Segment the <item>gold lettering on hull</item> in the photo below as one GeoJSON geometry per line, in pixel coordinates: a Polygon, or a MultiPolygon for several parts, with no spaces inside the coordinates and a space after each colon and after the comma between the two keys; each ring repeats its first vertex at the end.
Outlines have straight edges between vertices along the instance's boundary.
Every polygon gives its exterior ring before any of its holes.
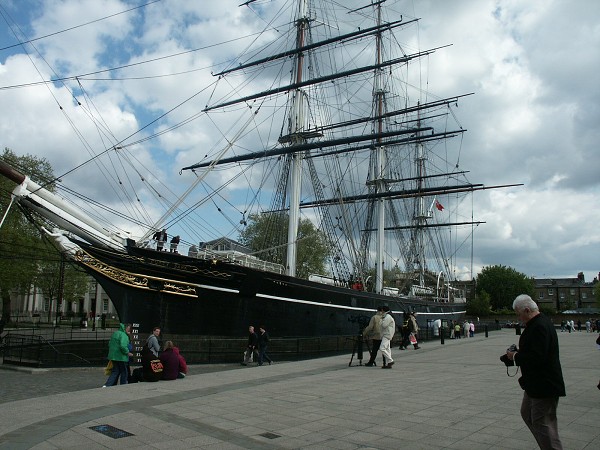
{"type": "MultiPolygon", "coordinates": [[[[196,285],[175,280],[132,273],[110,265],[99,260],[83,250],[76,251],[74,259],[81,264],[98,273],[118,283],[141,289],[156,290],[150,287],[150,284],[155,284],[161,287],[160,291],[177,295],[192,297],[196,297],[196,285]]],[[[212,271],[196,267],[180,264],[174,264],[169,267],[172,269],[189,271],[190,268],[195,269],[191,272],[224,279],[232,278],[230,274],[224,272],[212,271]]],[[[145,264],[146,262],[143,258],[126,255],[119,256],[125,259],[128,259],[135,263],[145,264]]],[[[160,261],[161,265],[167,265],[160,261]]],[[[159,261],[153,260],[154,263],[159,261]]]]}

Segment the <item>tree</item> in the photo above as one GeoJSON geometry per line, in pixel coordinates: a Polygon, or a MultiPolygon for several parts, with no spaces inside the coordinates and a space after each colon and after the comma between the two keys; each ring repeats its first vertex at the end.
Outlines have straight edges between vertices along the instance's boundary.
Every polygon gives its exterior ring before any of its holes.
{"type": "MultiPolygon", "coordinates": [[[[2,307],[3,317],[8,323],[11,313],[11,292],[25,293],[29,290],[37,269],[37,262],[47,254],[47,247],[40,238],[40,232],[13,204],[7,215],[0,231],[0,295],[2,299],[2,307]]],[[[51,166],[46,159],[27,155],[18,157],[10,149],[5,149],[0,159],[21,172],[29,175],[40,184],[53,179],[51,166]]],[[[0,176],[0,212],[3,217],[10,204],[12,191],[16,186],[15,182],[0,176]]],[[[47,189],[52,190],[54,185],[50,184],[47,189]]]]}
{"type": "MultiPolygon", "coordinates": [[[[383,286],[386,287],[397,288],[397,281],[403,273],[397,265],[391,269],[383,269],[383,286]]],[[[365,280],[369,280],[366,287],[368,291],[374,291],[374,281],[376,277],[377,273],[376,268],[370,268],[362,275],[365,280]]],[[[403,286],[399,288],[402,292],[400,293],[407,294],[410,287],[403,286]]]]}
{"type": "MultiPolygon", "coordinates": [[[[285,243],[287,238],[288,222],[288,214],[276,213],[266,213],[249,215],[248,224],[240,234],[240,241],[256,253],[259,258],[272,262],[285,265],[287,250],[285,243]]],[[[301,218],[298,234],[298,244],[296,268],[296,275],[301,278],[305,278],[314,273],[321,274],[326,273],[325,266],[329,248],[322,232],[316,229],[310,220],[301,218]]]]}
{"type": "MultiPolygon", "coordinates": [[[[27,293],[34,285],[41,289],[46,299],[51,301],[57,299],[62,289],[62,301],[76,301],[85,294],[89,278],[72,264],[65,265],[64,282],[60,287],[60,268],[62,256],[53,244],[42,236],[37,226],[32,222],[38,220],[34,214],[26,215],[13,204],[0,231],[0,290],[4,320],[9,321],[11,312],[10,292],[27,293]]],[[[18,157],[9,149],[5,149],[1,159],[20,172],[27,175],[50,191],[54,190],[52,168],[47,160],[30,155],[18,157]]],[[[10,194],[15,186],[14,182],[2,177],[0,181],[0,207],[3,215],[10,203],[10,194]]]]}
{"type": "Polygon", "coordinates": [[[533,299],[535,292],[535,287],[532,279],[510,267],[498,265],[484,267],[481,272],[477,277],[476,288],[477,295],[481,295],[484,292],[488,293],[490,298],[490,303],[493,310],[508,309],[512,309],[512,302],[519,294],[529,294],[533,299]]]}
{"type": "MultiPolygon", "coordinates": [[[[88,288],[89,278],[82,270],[71,262],[61,259],[61,255],[57,252],[53,259],[47,259],[39,263],[37,273],[33,283],[40,289],[44,296],[51,304],[55,300],[57,301],[55,313],[57,318],[59,318],[62,302],[69,302],[76,301],[83,297],[88,288]]],[[[49,322],[51,318],[49,314],[48,318],[49,322]]]]}
{"type": "Polygon", "coordinates": [[[490,296],[487,292],[483,291],[473,299],[467,302],[466,307],[466,313],[471,316],[485,316],[489,314],[491,309],[490,296]]]}

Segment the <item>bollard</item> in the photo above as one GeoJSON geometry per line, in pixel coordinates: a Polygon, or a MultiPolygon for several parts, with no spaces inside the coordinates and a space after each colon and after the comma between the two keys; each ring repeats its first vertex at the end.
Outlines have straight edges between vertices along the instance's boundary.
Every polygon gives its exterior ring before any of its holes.
{"type": "Polygon", "coordinates": [[[488,326],[486,323],[485,328],[485,337],[488,338],[488,326]]]}
{"type": "Polygon", "coordinates": [[[440,341],[441,345],[443,345],[445,344],[444,329],[443,327],[440,327],[439,333],[440,335],[440,341]]]}

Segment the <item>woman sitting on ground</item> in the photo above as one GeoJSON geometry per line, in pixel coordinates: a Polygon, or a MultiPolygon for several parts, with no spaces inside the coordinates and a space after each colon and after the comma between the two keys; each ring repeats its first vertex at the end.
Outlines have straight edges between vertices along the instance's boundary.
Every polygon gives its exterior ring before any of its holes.
{"type": "Polygon", "coordinates": [[[163,373],[162,380],[173,380],[184,377],[187,370],[187,366],[184,359],[179,353],[179,349],[175,347],[172,341],[166,341],[163,352],[160,355],[160,359],[163,365],[163,373]],[[179,376],[181,372],[183,375],[179,376]]]}

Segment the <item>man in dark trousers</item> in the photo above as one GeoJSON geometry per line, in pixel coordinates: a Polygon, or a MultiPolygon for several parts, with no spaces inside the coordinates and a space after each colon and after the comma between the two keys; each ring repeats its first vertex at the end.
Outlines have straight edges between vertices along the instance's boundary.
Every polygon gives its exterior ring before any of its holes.
{"type": "Polygon", "coordinates": [[[524,393],[521,409],[521,416],[532,433],[541,449],[563,449],[559,436],[556,413],[559,397],[566,395],[559,355],[558,338],[553,323],[544,314],[540,313],[537,304],[527,295],[520,295],[513,301],[513,308],[520,322],[525,323],[525,328],[519,339],[519,347],[517,351],[506,351],[507,358],[520,367],[522,375],[519,381],[524,393]]]}
{"type": "Polygon", "coordinates": [[[256,356],[258,341],[258,337],[255,332],[253,326],[249,326],[249,330],[248,341],[247,347],[244,353],[244,359],[241,364],[245,366],[249,363],[253,361],[253,357],[256,356]]]}
{"type": "Polygon", "coordinates": [[[271,366],[272,361],[268,354],[266,353],[270,339],[269,335],[264,325],[259,326],[258,343],[259,354],[258,361],[258,365],[262,366],[265,359],[271,366]]]}

